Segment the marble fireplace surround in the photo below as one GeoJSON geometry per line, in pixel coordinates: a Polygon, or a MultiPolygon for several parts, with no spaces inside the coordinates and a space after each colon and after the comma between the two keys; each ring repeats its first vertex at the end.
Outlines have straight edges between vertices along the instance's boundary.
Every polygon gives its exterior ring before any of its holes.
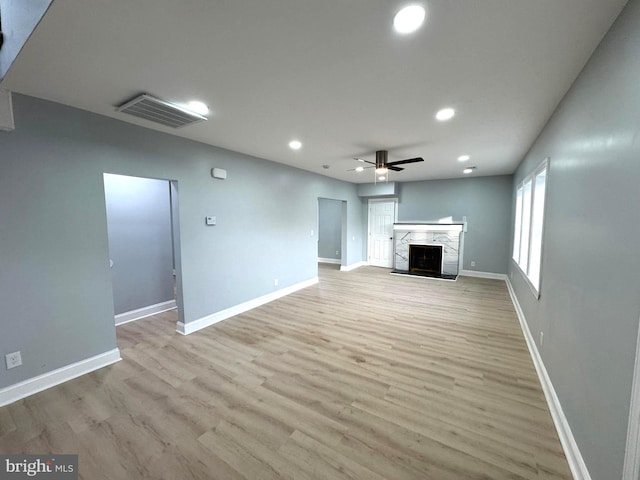
{"type": "Polygon", "coordinates": [[[443,247],[442,271],[442,278],[456,280],[459,269],[459,262],[460,242],[463,229],[463,223],[395,223],[393,227],[394,250],[393,273],[406,274],[411,274],[409,270],[409,245],[431,245],[443,247]]]}

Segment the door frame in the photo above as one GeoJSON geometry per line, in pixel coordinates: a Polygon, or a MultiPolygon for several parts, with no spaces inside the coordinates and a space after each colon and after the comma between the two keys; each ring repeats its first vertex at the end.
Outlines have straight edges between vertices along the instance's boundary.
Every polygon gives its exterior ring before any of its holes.
{"type": "MultiPolygon", "coordinates": [[[[367,208],[367,264],[369,264],[370,255],[372,247],[371,244],[371,234],[372,230],[371,225],[372,219],[371,212],[371,208],[372,204],[377,203],[387,203],[394,202],[394,216],[393,223],[397,223],[398,219],[398,203],[399,205],[398,197],[387,197],[385,198],[372,198],[368,199],[367,208]]],[[[392,259],[391,264],[392,262],[391,269],[393,266],[393,240],[390,245],[391,248],[390,257],[392,259]]]]}
{"type": "Polygon", "coordinates": [[[338,263],[342,266],[347,266],[347,252],[348,244],[347,225],[348,227],[347,217],[348,209],[346,200],[335,198],[319,196],[316,203],[316,233],[317,231],[316,240],[317,245],[316,250],[318,252],[320,236],[320,220],[319,207],[321,199],[335,201],[341,203],[341,257],[338,263]]]}
{"type": "MultiPolygon", "coordinates": [[[[176,329],[180,334],[179,325],[180,323],[184,324],[184,304],[181,247],[181,243],[179,207],[179,180],[149,176],[135,175],[127,173],[122,173],[110,171],[104,171],[102,174],[102,184],[103,196],[105,199],[105,210],[104,214],[105,232],[108,232],[108,221],[106,207],[106,192],[104,182],[104,174],[116,175],[135,178],[150,179],[166,182],[169,190],[169,207],[171,227],[172,254],[173,260],[173,280],[175,283],[174,300],[175,306],[162,310],[152,311],[151,315],[163,312],[169,310],[177,309],[178,317],[176,324],[176,329]]],[[[122,322],[114,322],[114,328],[129,322],[138,320],[146,317],[148,312],[143,311],[138,314],[134,314],[122,322]]],[[[110,271],[109,282],[111,286],[111,296],[113,301],[113,278],[110,271]]],[[[108,233],[107,234],[107,245],[109,244],[108,233]]],[[[111,260],[109,257],[109,262],[111,265],[111,260]]]]}

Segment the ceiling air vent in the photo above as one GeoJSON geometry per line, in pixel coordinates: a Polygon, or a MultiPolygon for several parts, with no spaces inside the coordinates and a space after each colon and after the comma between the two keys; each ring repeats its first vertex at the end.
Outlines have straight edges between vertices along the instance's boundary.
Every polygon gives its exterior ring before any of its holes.
{"type": "Polygon", "coordinates": [[[207,118],[199,114],[174,104],[159,99],[147,94],[142,94],[116,108],[118,111],[126,113],[157,123],[174,128],[178,128],[195,123],[207,120],[207,118]]]}

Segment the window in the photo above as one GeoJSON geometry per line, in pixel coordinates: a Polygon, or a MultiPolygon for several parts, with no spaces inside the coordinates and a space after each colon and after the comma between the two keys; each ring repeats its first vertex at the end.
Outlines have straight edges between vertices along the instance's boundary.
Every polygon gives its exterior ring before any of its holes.
{"type": "Polygon", "coordinates": [[[544,219],[544,212],[548,159],[546,159],[539,167],[518,186],[516,194],[516,206],[514,230],[513,259],[528,279],[535,293],[539,295],[541,272],[542,244],[544,219]]]}
{"type": "Polygon", "coordinates": [[[517,192],[516,203],[516,212],[515,217],[513,254],[513,258],[516,262],[519,262],[520,248],[520,237],[522,221],[522,202],[523,192],[521,188],[518,188],[517,192]]]}

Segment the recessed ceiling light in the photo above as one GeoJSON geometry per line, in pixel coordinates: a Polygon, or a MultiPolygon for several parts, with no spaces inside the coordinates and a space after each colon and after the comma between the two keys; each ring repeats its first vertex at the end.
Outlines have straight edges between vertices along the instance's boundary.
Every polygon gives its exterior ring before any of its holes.
{"type": "Polygon", "coordinates": [[[469,160],[470,158],[470,156],[468,155],[462,155],[458,157],[458,161],[463,162],[465,162],[469,160]]]}
{"type": "Polygon", "coordinates": [[[473,167],[469,167],[464,169],[463,172],[465,174],[469,174],[473,172],[476,168],[474,165],[473,167]]]}
{"type": "Polygon", "coordinates": [[[395,16],[393,22],[394,28],[398,33],[405,34],[411,33],[417,30],[423,23],[426,13],[424,8],[419,5],[411,5],[400,10],[395,16]]]}
{"type": "Polygon", "coordinates": [[[358,172],[362,172],[364,169],[364,167],[360,166],[359,166],[355,168],[355,171],[358,172]]]}
{"type": "Polygon", "coordinates": [[[289,147],[294,150],[298,150],[301,148],[302,144],[300,141],[296,140],[291,140],[293,141],[289,142],[289,147]]]}
{"type": "Polygon", "coordinates": [[[381,181],[383,181],[387,178],[383,175],[379,175],[381,176],[378,176],[378,180],[381,181]]]}
{"type": "Polygon", "coordinates": [[[194,112],[204,116],[205,115],[209,113],[209,109],[205,103],[198,101],[191,101],[187,103],[186,107],[194,112]]]}
{"type": "Polygon", "coordinates": [[[449,120],[454,117],[456,111],[452,108],[443,108],[437,112],[435,118],[439,121],[445,121],[449,120]]]}

